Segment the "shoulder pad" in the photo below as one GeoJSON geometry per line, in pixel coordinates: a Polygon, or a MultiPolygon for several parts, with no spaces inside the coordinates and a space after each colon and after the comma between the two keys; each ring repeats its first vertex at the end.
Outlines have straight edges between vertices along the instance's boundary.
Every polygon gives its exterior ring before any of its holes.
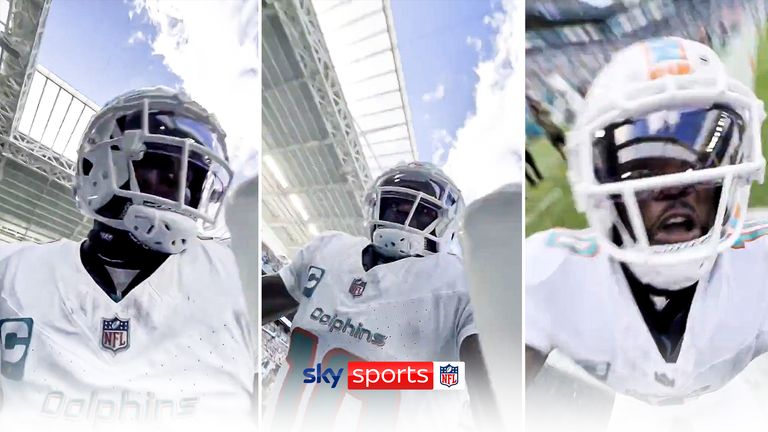
{"type": "Polygon", "coordinates": [[[768,220],[764,219],[760,219],[758,220],[746,221],[743,228],[740,236],[732,246],[731,249],[743,249],[747,248],[749,243],[754,242],[768,235],[768,220]]]}
{"type": "Polygon", "coordinates": [[[42,250],[50,245],[54,245],[63,240],[57,240],[39,244],[31,242],[20,242],[16,243],[0,244],[0,260],[16,255],[20,255],[26,251],[31,251],[42,250]]]}
{"type": "Polygon", "coordinates": [[[333,241],[337,243],[342,242],[353,242],[368,241],[360,237],[339,231],[329,230],[321,233],[311,239],[304,247],[306,248],[311,246],[316,247],[327,244],[329,241],[333,241]]]}
{"type": "Polygon", "coordinates": [[[526,239],[525,250],[526,273],[525,273],[526,285],[534,285],[549,278],[566,260],[583,260],[587,262],[597,257],[600,253],[599,245],[595,236],[590,230],[575,230],[556,228],[537,233],[526,239]]]}
{"type": "Polygon", "coordinates": [[[21,242],[17,243],[10,243],[6,244],[4,243],[0,244],[0,260],[4,259],[14,253],[27,247],[35,245],[35,243],[29,242],[21,242]]]}

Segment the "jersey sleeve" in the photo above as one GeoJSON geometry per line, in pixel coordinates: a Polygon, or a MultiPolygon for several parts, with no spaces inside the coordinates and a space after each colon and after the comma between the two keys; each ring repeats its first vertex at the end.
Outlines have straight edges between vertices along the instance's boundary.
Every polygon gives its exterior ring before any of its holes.
{"type": "MultiPolygon", "coordinates": [[[[7,254],[4,256],[0,256],[0,320],[8,317],[11,313],[7,298],[11,290],[9,286],[14,275],[13,267],[11,262],[12,254],[7,254]]],[[[0,356],[2,352],[0,348],[0,356]]]]}
{"type": "Polygon", "coordinates": [[[304,280],[304,275],[306,271],[306,264],[308,261],[308,257],[311,253],[311,249],[308,245],[297,253],[294,259],[288,264],[282,267],[278,273],[282,280],[288,292],[296,301],[300,303],[302,302],[301,290],[300,282],[304,280]]]}
{"type": "Polygon", "coordinates": [[[535,234],[526,240],[525,249],[526,256],[525,283],[525,345],[546,354],[553,350],[555,346],[553,335],[558,333],[552,316],[553,304],[557,299],[557,292],[554,292],[552,277],[564,259],[566,253],[561,248],[551,247],[550,240],[557,232],[552,230],[535,234]]]}
{"type": "Polygon", "coordinates": [[[442,297],[450,303],[445,309],[447,314],[449,314],[449,319],[453,320],[455,326],[456,344],[456,348],[460,349],[462,343],[465,338],[471,335],[478,333],[475,322],[473,308],[470,299],[466,277],[461,262],[457,257],[455,261],[451,258],[450,264],[456,273],[449,276],[450,284],[452,288],[447,295],[442,297]]]}
{"type": "Polygon", "coordinates": [[[464,339],[469,336],[477,333],[474,317],[474,312],[467,293],[461,293],[458,297],[458,303],[457,334],[458,347],[460,347],[464,339]]]}
{"type": "Polygon", "coordinates": [[[526,285],[525,306],[525,343],[527,347],[530,347],[545,354],[553,350],[554,346],[551,337],[551,321],[544,300],[538,291],[529,289],[526,285]]]}
{"type": "MultiPolygon", "coordinates": [[[[2,340],[3,325],[3,321],[10,319],[14,320],[25,319],[19,312],[18,301],[17,302],[18,293],[15,291],[14,282],[18,273],[18,255],[8,253],[0,257],[0,344],[6,344],[7,341],[2,340]]],[[[19,251],[21,244],[25,246],[29,244],[18,243],[13,245],[13,251],[19,251]]],[[[4,361],[3,356],[5,349],[0,345],[0,364],[4,361]]],[[[6,253],[10,249],[5,249],[6,253]]],[[[12,342],[11,349],[14,343],[12,342]]]]}
{"type": "MultiPolygon", "coordinates": [[[[6,260],[0,256],[0,320],[5,319],[6,312],[5,302],[6,304],[5,295],[5,287],[7,279],[8,267],[6,260]]],[[[3,397],[2,380],[0,380],[0,410],[2,403],[3,397]]],[[[3,355],[4,349],[0,349],[0,364],[4,364],[3,355]]],[[[2,334],[0,334],[0,339],[2,339],[2,334]]],[[[5,341],[0,340],[0,344],[5,341]]]]}
{"type": "MultiPolygon", "coordinates": [[[[764,316],[756,338],[756,344],[754,357],[756,357],[763,354],[768,353],[768,311],[764,310],[762,314],[764,316]]],[[[764,304],[764,308],[768,306],[768,304],[764,304]]]]}
{"type": "Polygon", "coordinates": [[[298,252],[288,265],[285,265],[278,273],[290,295],[299,303],[301,303],[308,298],[302,292],[306,290],[312,290],[320,281],[324,275],[324,270],[311,266],[315,256],[322,247],[332,240],[335,233],[324,233],[314,238],[298,252]]]}
{"type": "Polygon", "coordinates": [[[228,352],[223,357],[232,360],[226,366],[238,379],[238,383],[247,395],[249,405],[255,396],[256,389],[253,387],[256,370],[257,351],[254,335],[258,328],[257,321],[251,314],[258,308],[249,306],[245,291],[240,279],[234,255],[231,250],[223,245],[208,241],[207,245],[208,249],[218,264],[220,277],[223,281],[222,286],[228,287],[228,291],[225,296],[220,296],[215,300],[209,300],[211,305],[215,304],[212,310],[219,314],[225,313],[234,324],[227,327],[233,332],[227,340],[226,346],[223,342],[218,349],[228,352]]]}

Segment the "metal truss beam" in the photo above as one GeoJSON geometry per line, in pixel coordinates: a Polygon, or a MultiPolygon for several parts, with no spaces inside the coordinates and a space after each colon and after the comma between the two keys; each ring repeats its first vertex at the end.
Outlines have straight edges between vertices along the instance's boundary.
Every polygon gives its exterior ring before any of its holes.
{"type": "Polygon", "coordinates": [[[18,162],[36,170],[50,179],[58,182],[68,187],[72,186],[72,177],[75,171],[75,164],[42,144],[20,133],[16,132],[9,138],[0,135],[0,156],[8,157],[18,162]]]}
{"type": "MultiPolygon", "coordinates": [[[[263,192],[262,197],[268,197],[283,198],[290,194],[307,195],[311,195],[318,192],[331,191],[335,191],[344,192],[353,191],[349,183],[343,182],[345,183],[330,183],[305,187],[290,187],[287,189],[281,189],[280,191],[270,192],[263,192]]],[[[277,184],[276,180],[274,184],[277,184]]]]}
{"type": "MultiPolygon", "coordinates": [[[[327,217],[325,218],[313,218],[313,223],[325,226],[339,226],[343,224],[352,224],[352,225],[361,223],[361,219],[354,217],[327,217]]],[[[289,222],[275,221],[270,223],[271,226],[278,227],[286,227],[293,225],[289,222]]]]}
{"type": "Polygon", "coordinates": [[[33,77],[40,44],[51,0],[12,0],[10,4],[11,10],[8,25],[2,37],[5,50],[0,67],[0,135],[9,136],[15,131],[21,116],[21,112],[33,77]]]}
{"type": "Polygon", "coordinates": [[[356,198],[362,214],[362,206],[363,192],[371,180],[370,169],[364,156],[360,138],[355,127],[353,118],[346,103],[339,81],[323,38],[321,29],[310,0],[270,1],[278,15],[308,83],[316,103],[322,114],[323,121],[335,145],[336,152],[342,163],[342,172],[346,177],[354,190],[359,191],[356,198]]]}
{"type": "Polygon", "coordinates": [[[264,153],[270,155],[274,156],[292,152],[298,150],[305,150],[311,148],[315,148],[322,147],[330,145],[335,145],[334,141],[330,139],[326,139],[319,141],[309,141],[268,149],[264,149],[264,153]]]}

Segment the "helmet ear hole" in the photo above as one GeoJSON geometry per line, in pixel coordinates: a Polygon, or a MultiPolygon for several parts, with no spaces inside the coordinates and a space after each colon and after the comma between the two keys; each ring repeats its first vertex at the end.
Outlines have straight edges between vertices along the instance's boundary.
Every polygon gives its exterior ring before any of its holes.
{"type": "Polygon", "coordinates": [[[93,168],[93,164],[89,159],[85,158],[84,158],[82,162],[82,165],[83,175],[88,176],[93,168]]]}
{"type": "Polygon", "coordinates": [[[429,238],[425,238],[425,249],[433,253],[437,253],[438,252],[437,243],[429,238]]]}

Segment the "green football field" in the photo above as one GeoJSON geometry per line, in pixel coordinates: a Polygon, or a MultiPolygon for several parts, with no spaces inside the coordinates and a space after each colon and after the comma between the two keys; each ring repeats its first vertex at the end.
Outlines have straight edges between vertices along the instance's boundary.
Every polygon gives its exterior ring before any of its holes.
{"type": "MultiPolygon", "coordinates": [[[[756,95],[768,105],[768,40],[764,37],[761,41],[758,52],[756,76],[756,95]]],[[[751,191],[750,207],[768,207],[768,181],[764,184],[754,186],[751,191]]],[[[768,158],[768,121],[763,123],[762,128],[762,141],[763,155],[768,158]]]]}
{"type": "MultiPolygon", "coordinates": [[[[586,226],[586,219],[575,210],[566,176],[566,164],[547,140],[535,140],[528,146],[545,178],[537,187],[526,186],[526,235],[529,236],[533,233],[553,227],[582,228],[586,226]]],[[[763,38],[760,44],[757,62],[756,79],[756,95],[768,104],[768,40],[763,38]]],[[[768,207],[768,180],[766,184],[753,186],[751,193],[750,207],[768,207]]],[[[768,158],[768,120],[763,124],[762,133],[763,154],[768,158]]]]}

